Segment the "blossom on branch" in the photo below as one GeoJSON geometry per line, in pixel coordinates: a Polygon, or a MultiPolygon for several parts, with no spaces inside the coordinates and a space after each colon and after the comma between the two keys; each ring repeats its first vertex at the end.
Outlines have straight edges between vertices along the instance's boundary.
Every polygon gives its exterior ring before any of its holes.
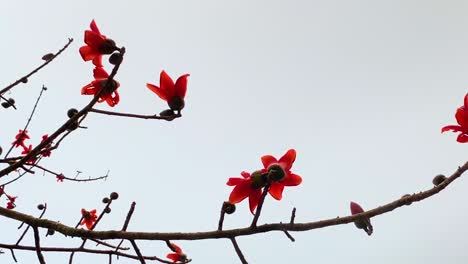
{"type": "Polygon", "coordinates": [[[443,127],[441,131],[442,133],[447,131],[460,132],[460,133],[457,138],[457,141],[461,143],[468,143],[468,94],[466,94],[464,98],[464,105],[458,108],[455,115],[456,120],[459,125],[450,125],[443,127]]]}
{"type": "Polygon", "coordinates": [[[295,174],[290,171],[294,162],[296,158],[296,152],[294,149],[290,149],[278,160],[274,157],[270,155],[267,155],[260,157],[264,167],[263,172],[268,172],[268,176],[271,181],[269,192],[270,195],[277,200],[281,200],[283,191],[285,186],[296,186],[302,183],[302,179],[299,175],[295,174]]]}
{"type": "Polygon", "coordinates": [[[82,219],[82,220],[80,223],[80,225],[86,225],[87,229],[91,230],[97,219],[96,210],[97,209],[94,209],[90,211],[84,210],[86,209],[81,209],[82,219]]]}
{"type": "Polygon", "coordinates": [[[29,135],[27,130],[19,130],[18,134],[15,137],[16,140],[13,142],[11,143],[13,144],[15,148],[19,147],[28,148],[25,145],[24,141],[27,139],[30,139],[29,135]]]}
{"type": "MultiPolygon", "coordinates": [[[[42,157],[50,157],[51,153],[50,147],[51,149],[51,144],[46,145],[43,149],[43,152],[41,154],[42,157]]],[[[48,139],[48,134],[46,134],[42,136],[42,138],[41,143],[48,139]]]]}
{"type": "MultiPolygon", "coordinates": [[[[359,229],[363,229],[369,236],[373,233],[373,227],[368,217],[362,217],[354,221],[355,226],[359,229]]],[[[364,210],[360,205],[356,203],[351,201],[350,204],[350,210],[352,215],[354,215],[359,214],[364,212],[364,210]]]]}
{"type": "Polygon", "coordinates": [[[15,199],[19,197],[15,196],[6,195],[9,201],[7,203],[7,207],[5,208],[10,209],[14,209],[16,206],[15,201],[17,200],[15,199]]]}
{"type": "Polygon", "coordinates": [[[62,174],[58,174],[60,175],[56,175],[56,178],[57,182],[63,182],[65,178],[66,177],[62,174]]]}
{"type": "Polygon", "coordinates": [[[240,202],[249,196],[249,209],[253,215],[255,210],[258,205],[262,192],[262,188],[266,185],[266,175],[261,172],[262,171],[257,171],[251,174],[247,172],[243,171],[241,174],[242,178],[237,177],[229,178],[227,182],[227,186],[235,186],[231,193],[229,197],[229,201],[232,205],[240,202]]]}
{"type": "Polygon", "coordinates": [[[184,262],[188,259],[187,258],[186,254],[183,253],[181,248],[175,244],[174,243],[170,243],[171,249],[175,252],[173,253],[168,253],[166,257],[172,260],[174,263],[179,262],[184,262]]]}
{"type": "Polygon", "coordinates": [[[98,102],[102,102],[106,101],[109,106],[113,107],[119,103],[120,99],[117,89],[120,85],[120,83],[114,80],[109,85],[108,82],[109,74],[101,67],[94,67],[93,73],[95,80],[85,86],[81,90],[81,95],[94,95],[99,93],[102,89],[106,89],[100,94],[100,98],[98,102]]]}
{"type": "Polygon", "coordinates": [[[84,61],[92,60],[93,64],[98,67],[102,67],[102,54],[110,54],[118,49],[115,43],[112,39],[107,38],[105,35],[101,34],[94,20],[90,24],[90,30],[85,30],[84,41],[87,45],[80,47],[79,51],[84,61]]]}
{"type": "Polygon", "coordinates": [[[190,74],[185,74],[181,76],[176,80],[175,84],[171,77],[163,70],[160,75],[160,85],[159,87],[155,85],[149,83],[145,86],[155,93],[163,100],[167,102],[171,110],[178,111],[182,110],[185,105],[184,99],[186,94],[187,88],[187,79],[190,74]]]}

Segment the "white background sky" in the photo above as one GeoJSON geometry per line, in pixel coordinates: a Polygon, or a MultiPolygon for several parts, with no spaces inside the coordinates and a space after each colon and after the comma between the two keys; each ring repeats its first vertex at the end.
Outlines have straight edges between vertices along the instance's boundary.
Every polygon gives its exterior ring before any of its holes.
{"type": "MultiPolygon", "coordinates": [[[[205,231],[216,229],[220,206],[232,190],[224,183],[243,170],[252,171],[261,167],[260,157],[268,153],[280,158],[288,148],[295,148],[298,154],[293,170],[304,178],[302,186],[285,189],[283,201],[267,200],[259,223],[288,221],[291,209],[297,207],[297,222],[305,222],[349,214],[349,201],[354,200],[369,210],[406,194],[431,188],[433,176],[440,173],[449,174],[466,161],[468,145],[456,143],[454,133],[440,134],[441,126],[455,123],[454,112],[462,103],[468,82],[468,1],[245,1],[112,1],[83,1],[3,1],[0,13],[1,87],[6,86],[41,63],[41,55],[60,49],[70,36],[76,40],[60,58],[8,95],[16,99],[19,111],[0,111],[0,146],[8,148],[18,130],[23,127],[42,84],[48,89],[30,126],[31,144],[37,144],[43,134],[52,132],[65,121],[67,108],[83,106],[92,98],[80,95],[80,88],[92,80],[91,64],[82,62],[77,49],[83,45],[83,33],[93,17],[103,33],[128,50],[117,78],[122,102],[112,110],[148,114],[158,113],[167,106],[144,86],[146,82],[158,83],[160,70],[164,69],[174,78],[185,73],[191,73],[183,118],[173,122],[133,120],[91,114],[84,124],[90,128],[72,134],[53,155],[41,164],[72,177],[77,169],[87,176],[100,176],[111,170],[110,180],[89,184],[57,183],[52,175],[30,175],[6,189],[19,197],[17,211],[38,215],[36,204],[48,202],[47,217],[69,225],[77,224],[81,208],[102,208],[101,198],[113,191],[121,193],[119,199],[97,229],[120,229],[131,201],[137,201],[137,207],[129,229],[151,231],[205,231]]],[[[293,234],[297,241],[293,244],[280,232],[239,238],[239,242],[249,263],[448,263],[465,263],[468,258],[466,177],[458,180],[444,192],[423,202],[372,219],[376,231],[371,237],[350,225],[293,234]]],[[[228,239],[177,242],[196,263],[240,263],[228,239]]],[[[236,213],[226,219],[225,226],[230,228],[247,226],[252,218],[244,201],[236,213]]],[[[17,223],[1,218],[1,243],[15,242],[20,233],[16,229],[17,223]]],[[[144,254],[165,256],[169,249],[161,242],[140,243],[144,254]]],[[[80,239],[69,240],[56,235],[42,240],[45,245],[79,245],[80,239]]],[[[107,257],[77,254],[74,263],[107,263],[107,257]]],[[[45,253],[47,263],[66,263],[69,255],[45,253]]],[[[20,263],[36,263],[35,252],[17,253],[20,263]]],[[[1,263],[13,263],[8,253],[0,256],[1,263]]],[[[106,104],[99,104],[100,109],[110,110],[106,104]]],[[[130,263],[122,258],[117,263],[130,263]]]]}

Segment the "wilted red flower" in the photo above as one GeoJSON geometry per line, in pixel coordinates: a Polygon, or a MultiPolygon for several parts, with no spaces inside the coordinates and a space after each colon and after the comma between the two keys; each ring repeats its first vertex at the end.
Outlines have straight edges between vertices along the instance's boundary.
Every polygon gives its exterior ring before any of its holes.
{"type": "Polygon", "coordinates": [[[456,120],[459,125],[450,125],[443,127],[441,131],[442,133],[447,131],[460,132],[460,133],[457,138],[457,141],[461,143],[467,143],[468,141],[468,94],[466,94],[464,98],[464,105],[458,108],[455,115],[456,120]]]}
{"type": "Polygon", "coordinates": [[[261,171],[254,172],[252,175],[250,173],[243,171],[241,174],[242,178],[229,178],[227,182],[227,186],[235,186],[230,195],[229,200],[230,203],[235,204],[240,202],[249,196],[249,207],[252,214],[258,205],[261,196],[262,190],[266,183],[265,175],[262,175],[261,171]]]}
{"type": "Polygon", "coordinates": [[[296,152],[294,149],[290,149],[278,160],[274,157],[270,155],[266,155],[261,158],[264,167],[263,171],[269,173],[269,177],[271,181],[269,191],[270,195],[274,198],[278,200],[282,200],[282,194],[285,186],[296,186],[302,183],[302,179],[300,176],[293,173],[290,170],[296,158],[296,152]]]}
{"type": "Polygon", "coordinates": [[[94,20],[90,24],[91,30],[86,30],[85,32],[84,41],[87,45],[80,47],[79,52],[85,62],[91,60],[95,66],[102,67],[102,54],[110,54],[117,49],[114,41],[101,34],[94,20]]]}
{"type": "MultiPolygon", "coordinates": [[[[98,93],[105,88],[108,81],[109,74],[101,67],[94,67],[93,73],[95,80],[90,83],[82,88],[81,94],[86,95],[94,95],[98,93]]],[[[100,98],[98,102],[106,101],[109,106],[114,107],[120,100],[119,93],[118,95],[117,89],[120,85],[120,83],[112,79],[112,83],[107,87],[105,91],[101,93],[100,98]]]]}
{"type": "Polygon", "coordinates": [[[158,95],[161,99],[166,101],[171,109],[179,111],[183,109],[185,104],[184,99],[186,94],[187,88],[187,79],[190,74],[185,74],[181,76],[177,79],[175,84],[169,75],[163,70],[160,75],[160,87],[149,83],[145,86],[158,95]]]}
{"type": "MultiPolygon", "coordinates": [[[[359,229],[363,229],[369,236],[373,233],[373,227],[368,217],[363,217],[354,221],[355,226],[359,229]]],[[[351,201],[350,204],[351,215],[359,214],[364,212],[363,208],[358,204],[354,202],[351,201]]]]}
{"type": "Polygon", "coordinates": [[[17,197],[18,196],[14,196],[6,195],[9,200],[7,203],[7,207],[5,208],[10,209],[14,209],[16,206],[15,202],[17,197]]]}
{"type": "Polygon", "coordinates": [[[66,177],[62,174],[60,174],[56,176],[57,182],[63,182],[65,178],[66,177]]]}
{"type": "Polygon", "coordinates": [[[91,229],[96,221],[97,220],[96,209],[94,209],[90,211],[84,210],[86,209],[81,209],[82,219],[80,225],[86,225],[87,229],[91,230],[91,229]]]}
{"type": "Polygon", "coordinates": [[[18,134],[15,137],[16,140],[13,142],[11,143],[13,144],[15,148],[21,146],[24,148],[28,148],[25,145],[24,141],[27,139],[30,139],[29,135],[27,130],[19,130],[18,134]]]}
{"type": "Polygon", "coordinates": [[[186,261],[187,259],[187,258],[186,254],[183,253],[180,247],[173,243],[170,243],[171,247],[171,249],[175,252],[173,253],[168,253],[166,257],[172,260],[174,263],[179,261],[182,262],[186,261]]]}
{"type": "MultiPolygon", "coordinates": [[[[45,150],[41,153],[42,157],[50,157],[51,153],[50,147],[51,149],[51,144],[49,144],[47,145],[43,148],[45,150]]],[[[45,141],[46,139],[47,141],[48,135],[49,134],[46,134],[42,136],[42,138],[41,143],[45,141]]]]}

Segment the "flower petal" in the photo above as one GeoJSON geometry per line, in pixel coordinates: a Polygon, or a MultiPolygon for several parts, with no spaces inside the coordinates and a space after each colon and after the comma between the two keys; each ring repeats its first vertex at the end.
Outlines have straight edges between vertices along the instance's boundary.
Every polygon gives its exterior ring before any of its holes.
{"type": "Polygon", "coordinates": [[[251,174],[245,171],[243,171],[240,173],[242,177],[247,178],[248,178],[252,175],[251,174]]]}
{"type": "Polygon", "coordinates": [[[277,163],[278,162],[276,158],[270,155],[266,155],[261,157],[261,160],[263,164],[264,168],[268,168],[268,166],[274,163],[277,163]]]}
{"type": "Polygon", "coordinates": [[[272,182],[269,189],[269,192],[272,197],[277,200],[281,200],[282,198],[282,193],[284,189],[284,185],[276,182],[272,182]]]}
{"type": "Polygon", "coordinates": [[[100,80],[107,79],[109,76],[109,74],[105,71],[103,67],[95,67],[93,70],[93,75],[96,80],[100,80]]]}
{"type": "Polygon", "coordinates": [[[99,50],[99,47],[105,42],[106,38],[103,36],[95,32],[88,30],[85,31],[84,41],[85,43],[95,49],[99,50]]]}
{"type": "Polygon", "coordinates": [[[252,192],[251,182],[249,181],[244,181],[236,186],[232,191],[229,198],[229,202],[235,204],[240,202],[250,195],[249,194],[252,192]]]}
{"type": "Polygon", "coordinates": [[[468,143],[468,134],[460,133],[462,134],[458,135],[457,140],[457,142],[464,143],[468,143]]]}
{"type": "Polygon", "coordinates": [[[97,54],[92,61],[93,64],[98,67],[103,67],[102,60],[102,56],[101,54],[97,54]]]}
{"type": "Polygon", "coordinates": [[[241,183],[242,182],[246,180],[242,178],[229,178],[226,184],[229,186],[235,186],[241,183]]]}
{"type": "Polygon", "coordinates": [[[172,248],[175,252],[180,254],[181,252],[182,254],[182,249],[177,245],[173,243],[171,243],[171,246],[172,248]]]}
{"type": "Polygon", "coordinates": [[[80,46],[79,52],[82,57],[82,58],[84,61],[88,61],[93,59],[99,54],[98,51],[89,46],[82,46],[81,48],[80,46]]]}
{"type": "Polygon", "coordinates": [[[188,74],[186,74],[181,76],[176,80],[175,87],[175,94],[184,99],[186,94],[187,88],[187,79],[190,75],[188,74]]]}
{"type": "Polygon", "coordinates": [[[290,170],[296,158],[296,153],[295,149],[290,149],[279,159],[278,163],[286,170],[290,170]]]}
{"type": "Polygon", "coordinates": [[[350,204],[350,208],[352,215],[358,214],[364,212],[363,208],[358,204],[354,202],[351,201],[350,204]]]}
{"type": "Polygon", "coordinates": [[[253,190],[249,197],[249,207],[252,214],[254,214],[254,212],[256,208],[257,207],[262,194],[262,189],[260,188],[258,189],[253,190]]]}
{"type": "Polygon", "coordinates": [[[447,126],[446,126],[441,129],[441,133],[447,132],[448,131],[459,132],[463,131],[463,128],[461,126],[453,125],[449,125],[447,126]]]}
{"type": "Polygon", "coordinates": [[[460,126],[466,129],[468,129],[468,109],[463,108],[465,107],[461,107],[459,108],[458,108],[456,113],[455,116],[457,121],[460,126]]]}
{"type": "Polygon", "coordinates": [[[173,98],[175,94],[174,83],[171,77],[163,70],[160,75],[160,89],[164,91],[166,95],[167,100],[169,100],[173,98]]]}
{"type": "Polygon", "coordinates": [[[162,100],[167,101],[167,96],[165,92],[166,91],[164,91],[160,88],[159,87],[149,83],[146,84],[147,88],[148,88],[159,96],[162,100]]]}
{"type": "Polygon", "coordinates": [[[175,262],[179,261],[180,257],[180,255],[176,253],[170,253],[165,256],[175,262]]]}
{"type": "Polygon", "coordinates": [[[283,180],[280,183],[284,185],[285,186],[296,186],[302,183],[302,178],[298,175],[291,173],[289,173],[287,177],[283,180]]]}
{"type": "Polygon", "coordinates": [[[90,24],[90,27],[92,31],[98,34],[101,34],[97,26],[97,24],[96,24],[94,19],[93,19],[90,24]]]}

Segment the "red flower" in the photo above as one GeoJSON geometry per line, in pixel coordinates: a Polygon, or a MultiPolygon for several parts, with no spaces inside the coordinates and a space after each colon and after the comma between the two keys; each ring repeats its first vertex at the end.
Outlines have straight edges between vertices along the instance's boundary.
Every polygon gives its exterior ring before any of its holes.
{"type": "Polygon", "coordinates": [[[32,150],[32,146],[30,143],[29,147],[23,146],[24,150],[23,148],[23,151],[20,153],[26,155],[30,153],[32,150]]]}
{"type": "Polygon", "coordinates": [[[90,231],[97,219],[96,210],[97,209],[90,210],[92,211],[87,211],[84,209],[82,209],[81,212],[82,216],[82,220],[80,224],[81,225],[86,225],[86,226],[90,231]]]}
{"type": "Polygon", "coordinates": [[[364,212],[363,208],[358,204],[354,202],[350,202],[350,208],[352,215],[353,215],[357,214],[362,213],[364,212]]]}
{"type": "Polygon", "coordinates": [[[458,108],[455,117],[459,125],[450,125],[443,127],[441,131],[442,133],[447,131],[460,132],[460,133],[457,138],[457,141],[461,143],[468,143],[468,94],[466,94],[464,100],[464,105],[458,108]]]}
{"type": "Polygon", "coordinates": [[[66,177],[62,174],[60,174],[56,176],[57,182],[63,182],[65,178],[66,177]]]}
{"type": "Polygon", "coordinates": [[[255,172],[251,175],[250,173],[244,171],[240,173],[243,178],[229,178],[227,182],[227,186],[235,186],[230,195],[229,200],[230,203],[235,204],[240,202],[249,196],[249,207],[252,214],[254,214],[254,211],[258,205],[261,195],[262,189],[265,185],[266,181],[261,172],[259,171],[255,172]]]}
{"type": "Polygon", "coordinates": [[[173,243],[170,243],[171,247],[171,249],[176,253],[168,253],[166,257],[170,259],[175,263],[179,261],[182,262],[186,261],[187,259],[187,258],[186,254],[183,253],[180,247],[173,243]]]}
{"type": "MultiPolygon", "coordinates": [[[[50,147],[51,149],[51,144],[46,145],[43,149],[44,151],[41,153],[42,157],[50,157],[51,153],[50,147]]],[[[48,135],[49,134],[46,134],[42,136],[42,140],[41,143],[45,141],[46,139],[47,141],[48,135]]]]}
{"type": "Polygon", "coordinates": [[[296,186],[302,183],[302,179],[300,176],[293,173],[290,170],[295,160],[296,156],[296,152],[294,149],[290,149],[278,160],[274,157],[270,155],[266,155],[261,158],[264,167],[263,171],[268,172],[271,180],[272,180],[270,185],[269,192],[272,197],[278,200],[282,200],[282,194],[285,186],[296,186]]]}
{"type": "Polygon", "coordinates": [[[185,104],[184,99],[186,94],[187,88],[187,79],[190,74],[185,74],[181,76],[177,79],[175,84],[169,75],[163,70],[160,75],[160,87],[149,83],[148,82],[146,86],[152,91],[158,95],[161,99],[166,101],[172,110],[178,110],[178,111],[182,110],[185,104]]]}
{"type": "Polygon", "coordinates": [[[24,141],[27,139],[30,139],[29,135],[27,130],[19,130],[18,134],[15,137],[16,140],[13,142],[11,143],[13,144],[15,148],[21,146],[24,148],[28,148],[25,145],[24,141]]]}
{"type": "MultiPolygon", "coordinates": [[[[101,67],[95,67],[93,73],[95,80],[83,87],[80,94],[87,95],[94,95],[98,93],[105,88],[108,81],[109,74],[101,67]]],[[[119,93],[118,95],[117,89],[120,85],[120,83],[112,79],[112,84],[103,92],[101,93],[100,98],[98,102],[106,101],[109,106],[114,107],[120,100],[119,93]]]]}
{"type": "Polygon", "coordinates": [[[17,197],[18,196],[14,196],[6,195],[9,200],[9,202],[7,202],[7,207],[5,208],[10,209],[14,209],[16,206],[15,201],[17,197]]]}
{"type": "Polygon", "coordinates": [[[91,31],[90,29],[85,31],[84,41],[87,45],[80,47],[79,52],[85,62],[91,60],[95,66],[102,67],[102,54],[110,54],[117,49],[115,42],[111,39],[107,38],[101,34],[94,20],[90,24],[91,31]]]}
{"type": "MultiPolygon", "coordinates": [[[[370,218],[366,217],[362,217],[357,219],[354,221],[355,226],[359,229],[363,229],[369,236],[373,233],[373,227],[370,221],[370,218]]],[[[354,215],[359,214],[364,212],[363,208],[358,204],[354,202],[351,201],[350,204],[350,208],[352,215],[354,215]]]]}

